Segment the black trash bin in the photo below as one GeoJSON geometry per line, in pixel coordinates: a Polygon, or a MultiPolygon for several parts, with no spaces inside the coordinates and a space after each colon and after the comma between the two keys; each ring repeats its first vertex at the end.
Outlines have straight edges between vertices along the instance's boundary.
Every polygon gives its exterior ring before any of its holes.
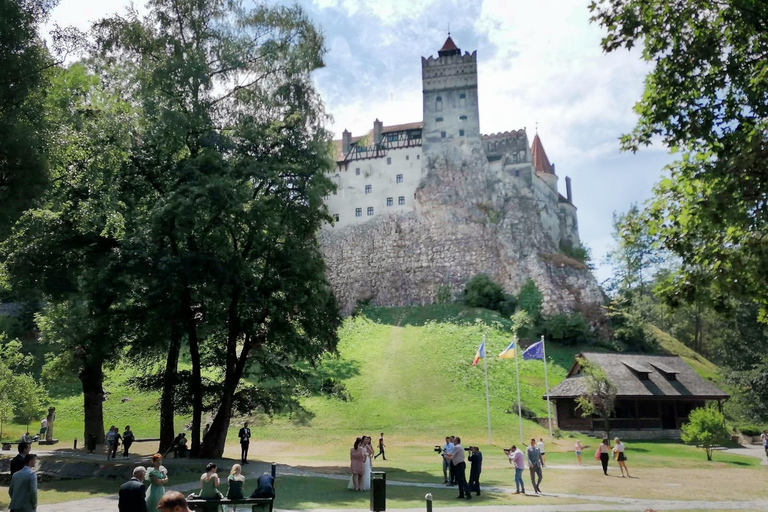
{"type": "Polygon", "coordinates": [[[386,512],[386,472],[371,472],[371,487],[370,510],[373,512],[386,512]]]}

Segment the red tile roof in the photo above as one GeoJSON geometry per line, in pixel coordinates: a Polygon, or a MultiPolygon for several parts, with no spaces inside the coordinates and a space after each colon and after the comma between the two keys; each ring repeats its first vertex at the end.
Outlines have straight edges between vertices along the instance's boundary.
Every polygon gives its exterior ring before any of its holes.
{"type": "Polygon", "coordinates": [[[458,48],[450,36],[449,35],[440,51],[441,52],[458,50],[458,48]]]}
{"type": "Polygon", "coordinates": [[[539,173],[545,173],[554,174],[554,169],[549,161],[540,138],[538,134],[536,134],[533,141],[531,149],[532,159],[535,170],[539,173]]]}

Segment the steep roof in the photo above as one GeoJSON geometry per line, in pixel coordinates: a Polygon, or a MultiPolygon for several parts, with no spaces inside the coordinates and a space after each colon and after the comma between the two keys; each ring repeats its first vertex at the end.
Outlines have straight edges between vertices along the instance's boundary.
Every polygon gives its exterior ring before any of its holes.
{"type": "Polygon", "coordinates": [[[451,55],[460,55],[460,50],[449,35],[444,44],[442,48],[438,52],[439,57],[451,55]]]}
{"type": "MultiPolygon", "coordinates": [[[[638,355],[607,353],[584,353],[580,355],[603,369],[609,379],[617,389],[617,396],[621,398],[628,397],[640,398],[647,397],[687,397],[701,399],[724,399],[730,396],[719,389],[715,385],[699,376],[687,363],[678,356],[638,355]],[[648,369],[648,380],[642,380],[632,367],[648,369]],[[673,373],[676,380],[669,380],[665,374],[673,373]]],[[[583,394],[586,389],[585,376],[579,372],[579,364],[575,363],[567,378],[549,392],[551,398],[574,398],[583,394]]]]}
{"type": "MultiPolygon", "coordinates": [[[[419,129],[423,129],[423,122],[419,121],[420,122],[415,122],[395,125],[383,126],[382,133],[391,133],[401,131],[419,129]]],[[[344,156],[342,152],[342,139],[335,139],[333,142],[335,149],[336,161],[340,161],[344,159],[344,156]]],[[[351,142],[356,142],[367,136],[373,137],[373,130],[369,130],[366,135],[360,136],[354,136],[351,138],[351,142]]]]}
{"type": "Polygon", "coordinates": [[[532,143],[531,152],[533,164],[536,172],[554,174],[554,170],[547,156],[540,138],[537,132],[532,143]]]}

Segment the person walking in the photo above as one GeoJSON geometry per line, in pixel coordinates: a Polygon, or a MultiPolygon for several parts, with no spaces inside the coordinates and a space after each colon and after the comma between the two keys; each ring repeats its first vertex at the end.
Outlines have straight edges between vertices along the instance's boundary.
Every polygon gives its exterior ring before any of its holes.
{"type": "Polygon", "coordinates": [[[146,486],[144,482],[146,470],[143,466],[138,466],[133,470],[131,479],[122,485],[119,490],[118,512],[147,512],[146,497],[146,486]]]}
{"type": "Polygon", "coordinates": [[[116,439],[117,433],[115,427],[112,425],[105,436],[106,447],[107,453],[107,460],[113,457],[116,450],[116,439]]]}
{"type": "Polygon", "coordinates": [[[234,464],[230,472],[228,479],[228,487],[226,497],[229,499],[240,499],[244,498],[243,489],[245,478],[242,474],[242,468],[240,464],[234,464]]]}
{"type": "Polygon", "coordinates": [[[583,447],[579,440],[577,440],[574,444],[574,451],[577,458],[578,463],[579,467],[583,465],[582,460],[582,455],[583,447]]]}
{"type": "Polygon", "coordinates": [[[157,452],[151,459],[153,467],[148,473],[150,485],[147,491],[147,496],[146,500],[147,508],[150,512],[156,510],[161,499],[165,493],[164,485],[168,482],[167,472],[166,468],[162,465],[163,456],[157,452]]]}
{"type": "Polygon", "coordinates": [[[356,491],[363,491],[362,484],[365,469],[364,464],[366,456],[366,452],[362,446],[362,438],[357,438],[350,452],[350,469],[352,476],[352,488],[356,491]]]}
{"type": "Polygon", "coordinates": [[[630,477],[628,469],[626,463],[625,446],[617,436],[614,440],[614,445],[613,449],[614,457],[618,462],[622,474],[622,478],[624,478],[624,474],[626,471],[626,477],[630,477]]]}
{"type": "Polygon", "coordinates": [[[541,494],[540,484],[543,477],[542,470],[542,458],[535,439],[531,439],[530,444],[526,451],[526,455],[529,467],[532,485],[536,494],[541,494]]]}
{"type": "Polygon", "coordinates": [[[384,433],[382,432],[379,439],[378,444],[379,453],[378,454],[374,456],[374,459],[378,458],[378,456],[382,456],[383,460],[385,461],[387,460],[385,456],[384,449],[386,445],[384,443],[384,433]]]}
{"type": "Polygon", "coordinates": [[[453,449],[453,444],[450,437],[445,437],[445,443],[442,448],[442,452],[441,454],[443,465],[444,484],[451,485],[453,480],[451,470],[451,466],[450,459],[447,458],[447,454],[451,453],[453,449]]]}
{"type": "Polygon", "coordinates": [[[513,444],[510,449],[505,451],[509,459],[515,467],[515,477],[516,492],[513,494],[525,494],[524,484],[522,476],[525,464],[524,460],[525,458],[522,452],[513,444]]]}
{"type": "Polygon", "coordinates": [[[768,456],[768,430],[766,430],[762,433],[761,437],[766,455],[767,458],[768,456]]]}
{"type": "Polygon", "coordinates": [[[24,466],[11,477],[8,491],[11,498],[9,506],[9,510],[15,512],[35,512],[37,504],[37,476],[33,469],[36,462],[36,454],[27,453],[24,458],[24,466]]]}
{"type": "Polygon", "coordinates": [[[608,464],[610,456],[610,446],[608,438],[603,438],[603,439],[598,448],[599,459],[601,462],[604,473],[607,477],[608,464]]]}
{"type": "Polygon", "coordinates": [[[251,436],[251,432],[248,427],[248,423],[246,421],[243,426],[239,431],[238,436],[240,438],[241,452],[241,464],[249,464],[248,460],[247,460],[251,436]]]}
{"type": "Polygon", "coordinates": [[[546,467],[545,460],[545,445],[543,439],[544,438],[540,438],[538,442],[537,444],[536,442],[536,447],[539,451],[541,458],[541,463],[542,467],[546,467]]]}
{"type": "Polygon", "coordinates": [[[123,451],[123,455],[124,459],[129,459],[129,450],[131,446],[135,440],[135,437],[129,425],[126,425],[125,430],[122,436],[123,446],[124,450],[123,451]]]}
{"type": "Polygon", "coordinates": [[[469,480],[468,484],[469,488],[468,492],[474,491],[477,496],[481,496],[479,479],[482,469],[482,462],[483,458],[482,454],[477,446],[470,446],[470,454],[468,458],[471,464],[469,480]]]}
{"type": "Polygon", "coordinates": [[[190,512],[186,499],[183,494],[177,491],[169,491],[164,493],[157,505],[156,509],[162,512],[190,512]]]}
{"type": "Polygon", "coordinates": [[[455,477],[459,490],[459,494],[458,499],[465,499],[469,500],[472,498],[470,490],[468,487],[466,477],[466,466],[464,450],[461,444],[461,439],[457,436],[454,441],[454,445],[453,450],[449,456],[453,469],[455,477]]]}
{"type": "Polygon", "coordinates": [[[29,443],[25,442],[20,442],[17,447],[19,453],[11,460],[10,469],[10,475],[11,477],[25,466],[25,457],[30,451],[31,447],[29,443]]]}

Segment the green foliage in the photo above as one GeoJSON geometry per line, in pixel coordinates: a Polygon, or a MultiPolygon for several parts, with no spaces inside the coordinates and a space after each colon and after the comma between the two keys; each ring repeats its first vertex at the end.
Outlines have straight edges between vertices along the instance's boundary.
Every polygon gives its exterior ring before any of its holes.
{"type": "Polygon", "coordinates": [[[520,290],[517,297],[517,303],[518,309],[526,312],[534,325],[539,323],[542,314],[543,296],[541,292],[532,279],[528,279],[523,285],[520,290]]]}
{"type": "Polygon", "coordinates": [[[569,346],[586,344],[592,340],[592,331],[588,320],[583,314],[578,313],[564,313],[543,317],[541,325],[540,331],[547,341],[554,341],[569,346]]]}
{"type": "Polygon", "coordinates": [[[584,417],[590,416],[594,414],[599,416],[602,420],[605,426],[606,432],[606,437],[610,437],[610,424],[609,419],[613,413],[615,405],[617,392],[615,385],[610,381],[602,368],[592,363],[586,359],[579,357],[577,362],[586,382],[586,388],[584,394],[576,399],[578,408],[584,417]]]}
{"type": "Polygon", "coordinates": [[[765,429],[761,429],[759,426],[753,425],[745,425],[738,427],[740,433],[746,436],[750,436],[755,437],[761,435],[765,429]]]}
{"type": "Polygon", "coordinates": [[[708,462],[712,460],[712,454],[714,449],[726,443],[729,439],[730,435],[725,425],[725,419],[722,413],[721,413],[713,407],[702,408],[694,409],[689,415],[687,423],[683,425],[681,439],[687,444],[696,446],[705,449],[708,462]]]}
{"type": "Polygon", "coordinates": [[[436,296],[436,304],[448,304],[453,302],[453,296],[452,287],[447,284],[443,284],[438,287],[438,290],[436,296]]]}
{"type": "Polygon", "coordinates": [[[479,274],[470,279],[465,287],[462,301],[464,305],[471,307],[478,307],[498,311],[504,316],[509,316],[515,311],[515,301],[513,297],[505,293],[502,287],[488,276],[484,274],[479,274]]]}
{"type": "Polygon", "coordinates": [[[559,247],[561,253],[573,259],[586,264],[590,269],[594,270],[594,265],[592,262],[592,256],[591,249],[583,244],[574,245],[568,241],[561,241],[559,247]]]}
{"type": "Polygon", "coordinates": [[[613,337],[612,341],[615,349],[619,351],[642,352],[652,352],[657,349],[658,345],[655,337],[649,329],[645,320],[642,316],[640,312],[632,308],[625,302],[618,299],[613,302],[611,306],[607,311],[613,333],[613,337]]]}
{"type": "Polygon", "coordinates": [[[30,375],[22,372],[29,364],[28,358],[21,351],[22,344],[17,340],[7,341],[4,335],[0,334],[0,438],[4,437],[3,427],[14,418],[27,425],[40,414],[48,399],[45,389],[30,375]]]}

